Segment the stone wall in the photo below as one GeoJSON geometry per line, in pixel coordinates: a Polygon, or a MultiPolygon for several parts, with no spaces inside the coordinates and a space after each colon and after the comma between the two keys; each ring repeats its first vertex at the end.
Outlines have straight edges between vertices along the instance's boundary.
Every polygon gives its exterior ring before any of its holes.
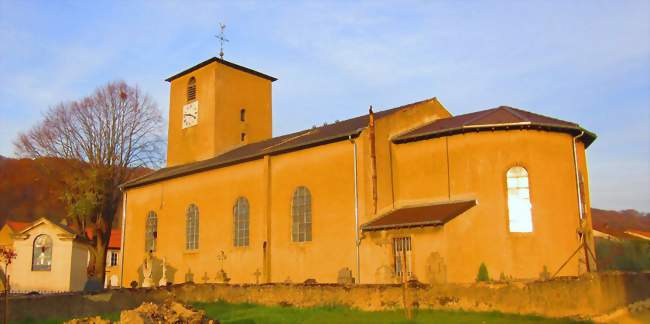
{"type": "MultiPolygon", "coordinates": [[[[71,294],[14,297],[10,299],[10,316],[11,320],[80,317],[132,308],[145,301],[159,302],[172,297],[184,303],[222,300],[233,303],[247,302],[268,305],[280,305],[302,307],[325,305],[342,305],[367,310],[402,308],[402,288],[398,285],[357,285],[345,286],[330,284],[303,285],[295,284],[236,285],[214,284],[184,284],[156,289],[121,289],[95,294],[69,293],[71,294]]],[[[520,314],[535,314],[552,317],[589,317],[609,312],[615,309],[640,300],[650,298],[650,272],[642,273],[608,273],[575,278],[561,278],[556,280],[521,283],[449,284],[436,286],[424,285],[412,285],[409,289],[409,299],[415,307],[426,309],[460,309],[476,311],[495,311],[520,314]]]]}

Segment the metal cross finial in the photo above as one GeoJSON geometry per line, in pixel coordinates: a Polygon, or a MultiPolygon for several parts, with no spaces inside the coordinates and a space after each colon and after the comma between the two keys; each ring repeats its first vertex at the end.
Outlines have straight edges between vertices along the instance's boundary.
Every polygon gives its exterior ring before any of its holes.
{"type": "Polygon", "coordinates": [[[220,33],[217,35],[214,36],[220,41],[220,51],[219,55],[222,60],[224,56],[223,47],[224,42],[228,42],[229,40],[225,38],[224,31],[224,30],[226,27],[226,25],[222,23],[220,23],[220,33]]]}

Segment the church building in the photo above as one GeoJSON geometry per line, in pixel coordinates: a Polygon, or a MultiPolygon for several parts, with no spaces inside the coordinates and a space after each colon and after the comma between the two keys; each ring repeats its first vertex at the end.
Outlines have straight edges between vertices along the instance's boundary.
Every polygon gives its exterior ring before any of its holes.
{"type": "Polygon", "coordinates": [[[404,274],[423,283],[473,282],[481,266],[485,266],[492,279],[538,279],[559,270],[558,276],[575,276],[594,269],[588,174],[585,150],[597,137],[577,124],[505,106],[454,116],[435,98],[427,99],[280,136],[272,137],[272,76],[214,57],[168,78],[170,92],[167,166],[122,185],[124,200],[121,273],[121,286],[191,282],[267,283],[272,282],[302,283],[310,279],[320,283],[398,283],[404,274]]]}

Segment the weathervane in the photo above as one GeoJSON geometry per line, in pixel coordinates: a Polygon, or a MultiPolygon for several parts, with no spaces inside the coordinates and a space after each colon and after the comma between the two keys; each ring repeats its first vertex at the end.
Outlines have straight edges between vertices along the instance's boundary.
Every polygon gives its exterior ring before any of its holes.
{"type": "Polygon", "coordinates": [[[220,41],[220,51],[219,55],[222,60],[224,55],[223,49],[223,46],[224,42],[228,42],[229,40],[225,38],[224,31],[224,30],[226,27],[226,25],[222,23],[220,23],[220,33],[217,35],[214,36],[220,41]]]}

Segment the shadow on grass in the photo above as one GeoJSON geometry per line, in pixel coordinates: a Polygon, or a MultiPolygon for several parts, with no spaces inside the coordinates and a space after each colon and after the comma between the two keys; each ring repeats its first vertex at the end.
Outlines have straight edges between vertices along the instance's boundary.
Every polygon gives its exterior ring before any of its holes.
{"type": "Polygon", "coordinates": [[[224,302],[216,302],[212,303],[193,303],[192,307],[205,310],[208,316],[213,319],[218,319],[222,323],[235,323],[239,324],[260,323],[401,323],[525,323],[588,323],[567,319],[553,319],[536,316],[527,316],[506,314],[495,312],[477,312],[455,311],[423,310],[415,311],[413,320],[406,320],[402,310],[367,312],[336,305],[307,308],[302,308],[275,306],[266,306],[251,304],[231,304],[224,302]]]}
{"type": "MultiPolygon", "coordinates": [[[[10,323],[15,324],[58,324],[63,323],[72,319],[73,318],[61,319],[52,318],[50,319],[34,319],[29,318],[18,321],[10,321],[10,323]]],[[[104,319],[107,319],[113,321],[119,321],[120,317],[120,312],[115,312],[109,313],[95,315],[91,317],[99,316],[104,319]]]]}

